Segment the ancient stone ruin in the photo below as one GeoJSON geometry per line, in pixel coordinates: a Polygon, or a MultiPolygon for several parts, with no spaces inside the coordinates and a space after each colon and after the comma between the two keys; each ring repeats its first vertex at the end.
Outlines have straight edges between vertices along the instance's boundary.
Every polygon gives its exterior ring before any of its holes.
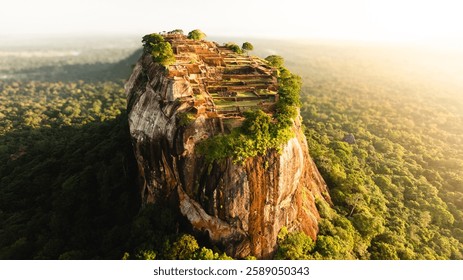
{"type": "Polygon", "coordinates": [[[163,36],[171,45],[176,59],[176,63],[168,67],[168,77],[177,81],[184,81],[190,84],[181,95],[175,97],[185,101],[194,102],[194,113],[200,113],[207,112],[209,118],[219,118],[223,131],[223,126],[229,129],[240,124],[243,112],[259,108],[265,112],[272,113],[278,97],[278,86],[275,69],[269,66],[267,62],[259,58],[237,54],[225,46],[220,46],[216,43],[212,42],[192,40],[183,35],[177,34],[168,34],[163,36]]]}

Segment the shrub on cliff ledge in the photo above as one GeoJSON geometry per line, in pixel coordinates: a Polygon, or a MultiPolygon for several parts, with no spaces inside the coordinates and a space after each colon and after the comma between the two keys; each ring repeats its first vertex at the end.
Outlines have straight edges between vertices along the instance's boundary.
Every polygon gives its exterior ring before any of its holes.
{"type": "Polygon", "coordinates": [[[150,34],[144,36],[142,40],[145,52],[152,55],[154,61],[166,66],[173,64],[175,61],[175,57],[170,43],[165,41],[163,36],[154,33],[150,34]]]}
{"type": "Polygon", "coordinates": [[[248,158],[260,155],[264,155],[268,150],[273,149],[280,151],[283,145],[294,136],[291,126],[283,126],[275,121],[267,114],[259,109],[255,111],[249,111],[244,113],[246,119],[241,127],[235,128],[230,134],[224,135],[220,135],[207,139],[200,144],[198,148],[198,152],[205,156],[206,161],[211,162],[218,160],[222,160],[231,157],[234,163],[242,163],[248,158]]]}
{"type": "Polygon", "coordinates": [[[279,123],[280,127],[287,127],[292,125],[292,120],[296,117],[298,113],[298,109],[301,104],[299,95],[301,86],[302,84],[300,76],[293,74],[288,70],[282,66],[279,69],[279,75],[278,79],[279,83],[279,101],[277,102],[276,117],[279,123]]]}
{"type": "Polygon", "coordinates": [[[312,259],[311,252],[315,246],[315,242],[308,236],[305,233],[296,231],[297,232],[288,232],[287,228],[283,227],[280,231],[278,235],[278,249],[275,255],[274,259],[285,260],[303,260],[312,259]]]}

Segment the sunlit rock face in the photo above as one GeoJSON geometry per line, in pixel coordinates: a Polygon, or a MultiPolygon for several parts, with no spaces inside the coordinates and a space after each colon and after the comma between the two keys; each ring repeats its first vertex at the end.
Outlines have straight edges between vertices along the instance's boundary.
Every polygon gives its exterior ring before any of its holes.
{"type": "MultiPolygon", "coordinates": [[[[159,202],[178,211],[190,225],[194,233],[207,238],[211,244],[223,249],[231,256],[240,258],[252,255],[261,258],[271,258],[277,247],[277,234],[284,225],[290,230],[302,230],[315,240],[318,230],[319,215],[315,203],[315,199],[329,200],[326,185],[309,155],[306,139],[302,130],[300,116],[295,120],[293,126],[295,137],[289,140],[280,152],[271,149],[267,154],[246,159],[243,163],[235,163],[230,159],[221,162],[207,163],[201,155],[197,153],[197,146],[200,141],[221,133],[226,133],[220,115],[207,107],[210,101],[204,93],[199,92],[202,97],[198,99],[198,83],[207,83],[207,79],[221,79],[217,76],[222,63],[217,58],[209,64],[198,55],[195,63],[206,70],[193,76],[186,74],[172,75],[174,65],[167,69],[153,62],[151,55],[145,54],[139,59],[126,86],[129,125],[140,176],[140,192],[143,204],[159,202]],[[186,122],[182,120],[186,113],[194,112],[194,118],[186,122]]],[[[203,44],[203,48],[221,55],[221,51],[215,44],[195,42],[195,48],[189,48],[194,53],[203,44]]],[[[180,57],[177,49],[176,56],[180,57]]]]}

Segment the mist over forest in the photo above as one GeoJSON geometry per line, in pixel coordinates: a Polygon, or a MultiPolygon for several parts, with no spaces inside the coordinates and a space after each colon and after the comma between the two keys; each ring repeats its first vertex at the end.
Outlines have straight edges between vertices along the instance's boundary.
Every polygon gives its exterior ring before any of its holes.
{"type": "MultiPolygon", "coordinates": [[[[333,207],[320,202],[317,207],[321,215],[319,238],[305,247],[298,243],[308,237],[290,236],[280,243],[282,250],[275,256],[286,259],[463,259],[463,75],[463,54],[457,51],[359,42],[298,41],[229,38],[209,38],[219,43],[252,41],[255,50],[249,54],[264,57],[274,54],[281,55],[292,72],[302,77],[301,110],[310,152],[328,185],[333,202],[333,207]],[[345,141],[346,135],[352,135],[356,141],[345,141]]],[[[126,256],[139,259],[160,258],[180,258],[176,252],[183,242],[194,242],[178,232],[169,211],[147,207],[139,212],[136,169],[126,121],[126,101],[123,87],[141,53],[141,38],[94,38],[38,40],[36,44],[10,40],[0,45],[0,168],[0,259],[120,259],[126,256]]],[[[214,248],[206,248],[199,242],[195,246],[196,258],[227,258],[214,248]]]]}

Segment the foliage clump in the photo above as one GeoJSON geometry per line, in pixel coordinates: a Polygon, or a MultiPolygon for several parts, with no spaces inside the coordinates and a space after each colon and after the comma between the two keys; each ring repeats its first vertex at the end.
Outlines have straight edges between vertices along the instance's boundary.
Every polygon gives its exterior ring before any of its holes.
{"type": "Polygon", "coordinates": [[[152,56],[154,61],[159,63],[164,66],[168,66],[176,62],[175,57],[171,46],[169,42],[165,41],[164,36],[154,33],[150,34],[144,36],[142,40],[144,48],[145,53],[150,53],[152,56]]]}
{"type": "Polygon", "coordinates": [[[254,46],[249,42],[244,42],[242,45],[242,50],[247,52],[248,51],[252,51],[254,48],[254,46]]]}
{"type": "Polygon", "coordinates": [[[275,255],[274,259],[299,260],[304,260],[313,258],[309,255],[315,246],[315,242],[308,236],[305,233],[297,231],[293,232],[288,232],[287,228],[283,227],[280,231],[278,235],[278,249],[275,255]]]}
{"type": "Polygon", "coordinates": [[[198,40],[196,41],[204,39],[206,36],[206,34],[200,30],[198,29],[196,29],[189,32],[187,38],[189,39],[198,40]]]}
{"type": "Polygon", "coordinates": [[[251,51],[255,48],[254,47],[250,42],[245,42],[243,43],[241,49],[239,45],[233,42],[229,42],[224,44],[224,46],[228,48],[234,52],[238,54],[242,54],[245,52],[251,51]]]}
{"type": "Polygon", "coordinates": [[[267,56],[265,59],[270,65],[274,67],[279,68],[283,67],[284,63],[284,58],[278,55],[269,55],[271,56],[267,56]]]}
{"type": "Polygon", "coordinates": [[[177,260],[232,260],[232,258],[223,253],[220,254],[208,248],[199,246],[197,241],[194,236],[187,234],[183,234],[173,243],[167,254],[168,259],[177,260]]]}
{"type": "Polygon", "coordinates": [[[243,51],[236,43],[230,42],[228,44],[227,42],[224,46],[236,53],[238,54],[242,54],[243,52],[243,51]]]}

